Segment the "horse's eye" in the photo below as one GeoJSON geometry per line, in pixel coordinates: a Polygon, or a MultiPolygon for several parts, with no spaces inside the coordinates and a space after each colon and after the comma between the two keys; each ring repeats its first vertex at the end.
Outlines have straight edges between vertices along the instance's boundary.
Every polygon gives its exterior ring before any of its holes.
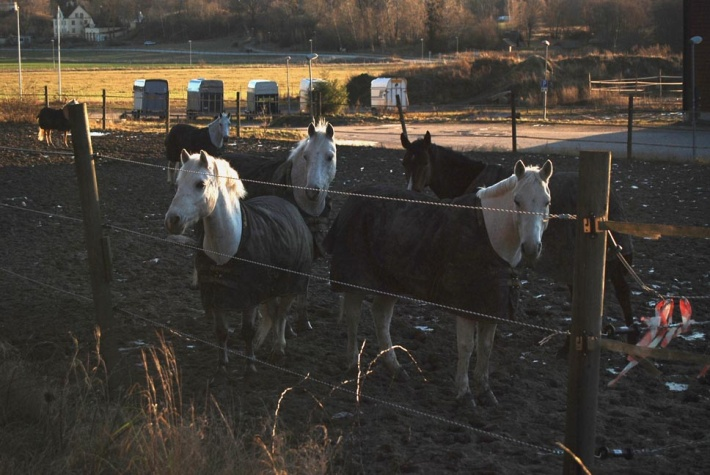
{"type": "Polygon", "coordinates": [[[334,155],[330,154],[327,157],[327,161],[329,162],[333,161],[334,157],[334,155]]]}
{"type": "Polygon", "coordinates": [[[519,208],[520,207],[520,203],[518,199],[514,199],[514,202],[515,206],[519,208]]]}
{"type": "Polygon", "coordinates": [[[196,186],[196,189],[200,190],[204,190],[206,186],[206,182],[201,180],[197,182],[195,186],[196,186]]]}

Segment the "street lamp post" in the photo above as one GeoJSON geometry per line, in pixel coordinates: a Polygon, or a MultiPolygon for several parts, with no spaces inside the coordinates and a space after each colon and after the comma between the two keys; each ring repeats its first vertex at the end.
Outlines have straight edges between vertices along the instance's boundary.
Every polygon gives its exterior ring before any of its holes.
{"type": "Polygon", "coordinates": [[[543,120],[546,120],[547,104],[547,94],[549,85],[548,80],[548,50],[550,43],[547,39],[541,42],[545,45],[545,63],[544,78],[544,82],[542,86],[543,96],[543,120]]]}
{"type": "Polygon", "coordinates": [[[192,40],[188,40],[189,46],[189,61],[190,67],[192,64],[192,40]]]}
{"type": "Polygon", "coordinates": [[[692,157],[694,162],[696,158],[696,109],[697,105],[695,85],[695,46],[701,43],[703,39],[701,36],[695,36],[690,38],[691,48],[691,90],[692,112],[692,157]]]}
{"type": "Polygon", "coordinates": [[[310,50],[310,54],[313,54],[313,40],[311,39],[309,39],[310,50]]]}
{"type": "Polygon", "coordinates": [[[290,116],[291,112],[291,108],[290,110],[291,102],[290,89],[289,68],[289,62],[291,59],[290,55],[286,57],[287,80],[287,93],[288,113],[290,116]]]}
{"type": "Polygon", "coordinates": [[[54,39],[51,39],[52,49],[53,68],[54,69],[56,69],[55,56],[54,43],[54,39]]]}
{"type": "Polygon", "coordinates": [[[316,59],[319,55],[311,53],[307,57],[308,61],[309,73],[309,108],[311,115],[311,119],[314,120],[313,103],[313,89],[312,80],[313,82],[312,75],[312,60],[316,59]]]}
{"type": "Polygon", "coordinates": [[[422,38],[420,39],[421,45],[421,59],[423,62],[424,58],[424,39],[422,38]]]}
{"type": "Polygon", "coordinates": [[[19,91],[19,95],[21,99],[23,94],[22,77],[21,52],[21,34],[20,29],[19,10],[19,6],[15,1],[14,5],[14,9],[16,13],[17,21],[17,35],[18,57],[18,69],[19,91]]]}

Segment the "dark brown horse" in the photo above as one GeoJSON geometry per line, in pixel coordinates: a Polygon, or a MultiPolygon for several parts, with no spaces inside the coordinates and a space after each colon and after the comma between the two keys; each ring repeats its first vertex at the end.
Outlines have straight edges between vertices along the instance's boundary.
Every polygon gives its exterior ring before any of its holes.
{"type": "MultiPolygon", "coordinates": [[[[406,152],[402,160],[409,189],[421,192],[428,186],[439,198],[453,198],[476,191],[479,187],[494,184],[508,174],[502,166],[495,164],[487,164],[450,149],[433,144],[428,130],[424,137],[411,142],[405,134],[401,134],[401,142],[406,152]]],[[[541,273],[569,286],[571,296],[573,279],[573,261],[575,245],[575,225],[571,220],[551,220],[543,239],[545,257],[534,268],[541,273]]],[[[550,191],[554,198],[551,205],[550,214],[577,214],[578,174],[573,172],[557,172],[550,182],[550,191]]],[[[611,282],[623,313],[626,325],[631,327],[634,323],[630,288],[625,278],[627,270],[619,259],[613,258],[615,251],[611,242],[605,275],[611,282]]],[[[631,264],[633,256],[633,244],[630,236],[613,232],[614,239],[621,248],[621,255],[631,264]]],[[[609,218],[618,221],[626,219],[621,200],[612,190],[609,205],[609,218]]],[[[633,333],[629,339],[635,342],[633,333]]]]}

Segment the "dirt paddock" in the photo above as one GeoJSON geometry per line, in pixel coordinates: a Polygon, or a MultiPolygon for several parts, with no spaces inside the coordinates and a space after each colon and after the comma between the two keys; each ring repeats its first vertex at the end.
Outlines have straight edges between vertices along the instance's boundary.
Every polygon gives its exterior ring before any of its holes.
{"type": "MultiPolygon", "coordinates": [[[[407,382],[392,381],[378,365],[362,384],[363,400],[357,404],[354,382],[344,383],[346,327],[337,321],[337,298],[327,286],[328,263],[317,261],[309,297],[309,313],[314,329],[288,340],[287,359],[281,366],[259,366],[257,376],[244,381],[244,361],[232,356],[230,380],[205,390],[218,362],[211,323],[203,319],[198,292],[190,288],[192,250],[167,241],[162,219],[174,194],[165,181],[163,134],[113,132],[92,137],[93,150],[102,156],[95,164],[103,217],[110,230],[113,265],[112,297],[119,326],[119,346],[137,382],[142,379],[139,350],[157,343],[157,331],[169,326],[185,335],[163,331],[176,353],[182,379],[184,401],[203,401],[208,391],[218,402],[236,404],[245,422],[273,414],[282,391],[293,387],[281,403],[278,426],[296,439],[323,424],[340,447],[330,469],[334,473],[561,473],[563,460],[555,443],[564,441],[568,366],[556,355],[564,340],[560,335],[540,344],[553,330],[566,330],[570,323],[571,309],[567,288],[525,270],[521,296],[521,324],[499,324],[492,359],[491,386],[501,404],[493,408],[474,408],[456,403],[452,389],[456,354],[453,316],[437,308],[402,300],[395,308],[392,330],[393,341],[409,351],[399,357],[411,377],[407,382]]],[[[83,353],[94,350],[94,318],[76,175],[71,155],[58,155],[37,141],[36,127],[0,124],[4,147],[0,161],[0,283],[0,334],[45,381],[58,384],[70,363],[76,338],[83,353]]],[[[602,352],[597,419],[597,446],[634,449],[634,457],[596,460],[592,473],[706,473],[710,464],[710,384],[697,376],[702,366],[676,362],[656,361],[659,378],[637,366],[612,389],[606,385],[626,363],[624,355],[602,352]]],[[[690,164],[613,161],[612,185],[624,200],[629,220],[638,222],[708,226],[710,167],[690,164]]],[[[664,295],[688,295],[699,323],[687,337],[671,341],[670,349],[705,355],[710,352],[707,323],[710,311],[710,253],[707,240],[665,237],[659,240],[635,239],[634,267],[643,282],[664,295]]],[[[386,183],[404,185],[400,150],[339,146],[334,191],[346,191],[357,184],[386,183]]],[[[474,157],[512,167],[516,159],[541,166],[549,157],[557,170],[575,170],[579,160],[574,157],[475,152],[474,157]]],[[[229,148],[272,156],[285,155],[292,144],[243,138],[229,148]]],[[[364,310],[359,335],[366,340],[362,363],[369,364],[377,353],[370,312],[364,310]]],[[[635,316],[651,316],[657,298],[632,282],[635,316]]],[[[607,291],[605,322],[620,326],[624,319],[613,295],[607,291]]],[[[345,195],[333,194],[333,211],[337,212],[345,195]]],[[[236,331],[230,348],[244,349],[236,331]]],[[[11,426],[0,426],[3,438],[11,437],[11,426]]],[[[236,315],[231,326],[239,328],[236,315]]]]}

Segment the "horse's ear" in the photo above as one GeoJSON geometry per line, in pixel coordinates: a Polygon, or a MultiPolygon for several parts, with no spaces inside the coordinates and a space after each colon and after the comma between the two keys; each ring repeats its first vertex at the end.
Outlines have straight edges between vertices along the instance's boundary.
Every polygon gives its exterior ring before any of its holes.
{"type": "Polygon", "coordinates": [[[522,179],[525,173],[525,169],[526,167],[522,160],[518,160],[515,165],[514,170],[515,174],[519,180],[522,179]]]}
{"type": "Polygon", "coordinates": [[[181,153],[180,158],[181,165],[184,165],[185,162],[189,160],[190,156],[189,152],[185,149],[182,149],[181,153]]]}
{"type": "Polygon", "coordinates": [[[200,161],[202,165],[206,168],[209,168],[210,159],[211,157],[206,151],[202,150],[200,152],[200,161]]]}
{"type": "Polygon", "coordinates": [[[411,143],[408,138],[407,133],[406,135],[403,131],[400,136],[401,140],[401,143],[404,149],[408,150],[411,145],[411,143]]]}
{"type": "Polygon", "coordinates": [[[311,122],[308,127],[308,133],[309,137],[312,137],[315,133],[315,126],[313,122],[311,122]]]}
{"type": "Polygon", "coordinates": [[[550,177],[552,176],[553,170],[553,166],[551,161],[547,160],[545,164],[543,166],[540,172],[540,176],[542,180],[546,182],[549,181],[550,177]]]}
{"type": "Polygon", "coordinates": [[[334,134],[334,130],[331,124],[329,122],[326,127],[326,135],[331,139],[333,138],[334,134]]]}
{"type": "Polygon", "coordinates": [[[424,143],[426,147],[429,147],[431,144],[431,135],[429,131],[427,130],[424,137],[424,143]]]}

